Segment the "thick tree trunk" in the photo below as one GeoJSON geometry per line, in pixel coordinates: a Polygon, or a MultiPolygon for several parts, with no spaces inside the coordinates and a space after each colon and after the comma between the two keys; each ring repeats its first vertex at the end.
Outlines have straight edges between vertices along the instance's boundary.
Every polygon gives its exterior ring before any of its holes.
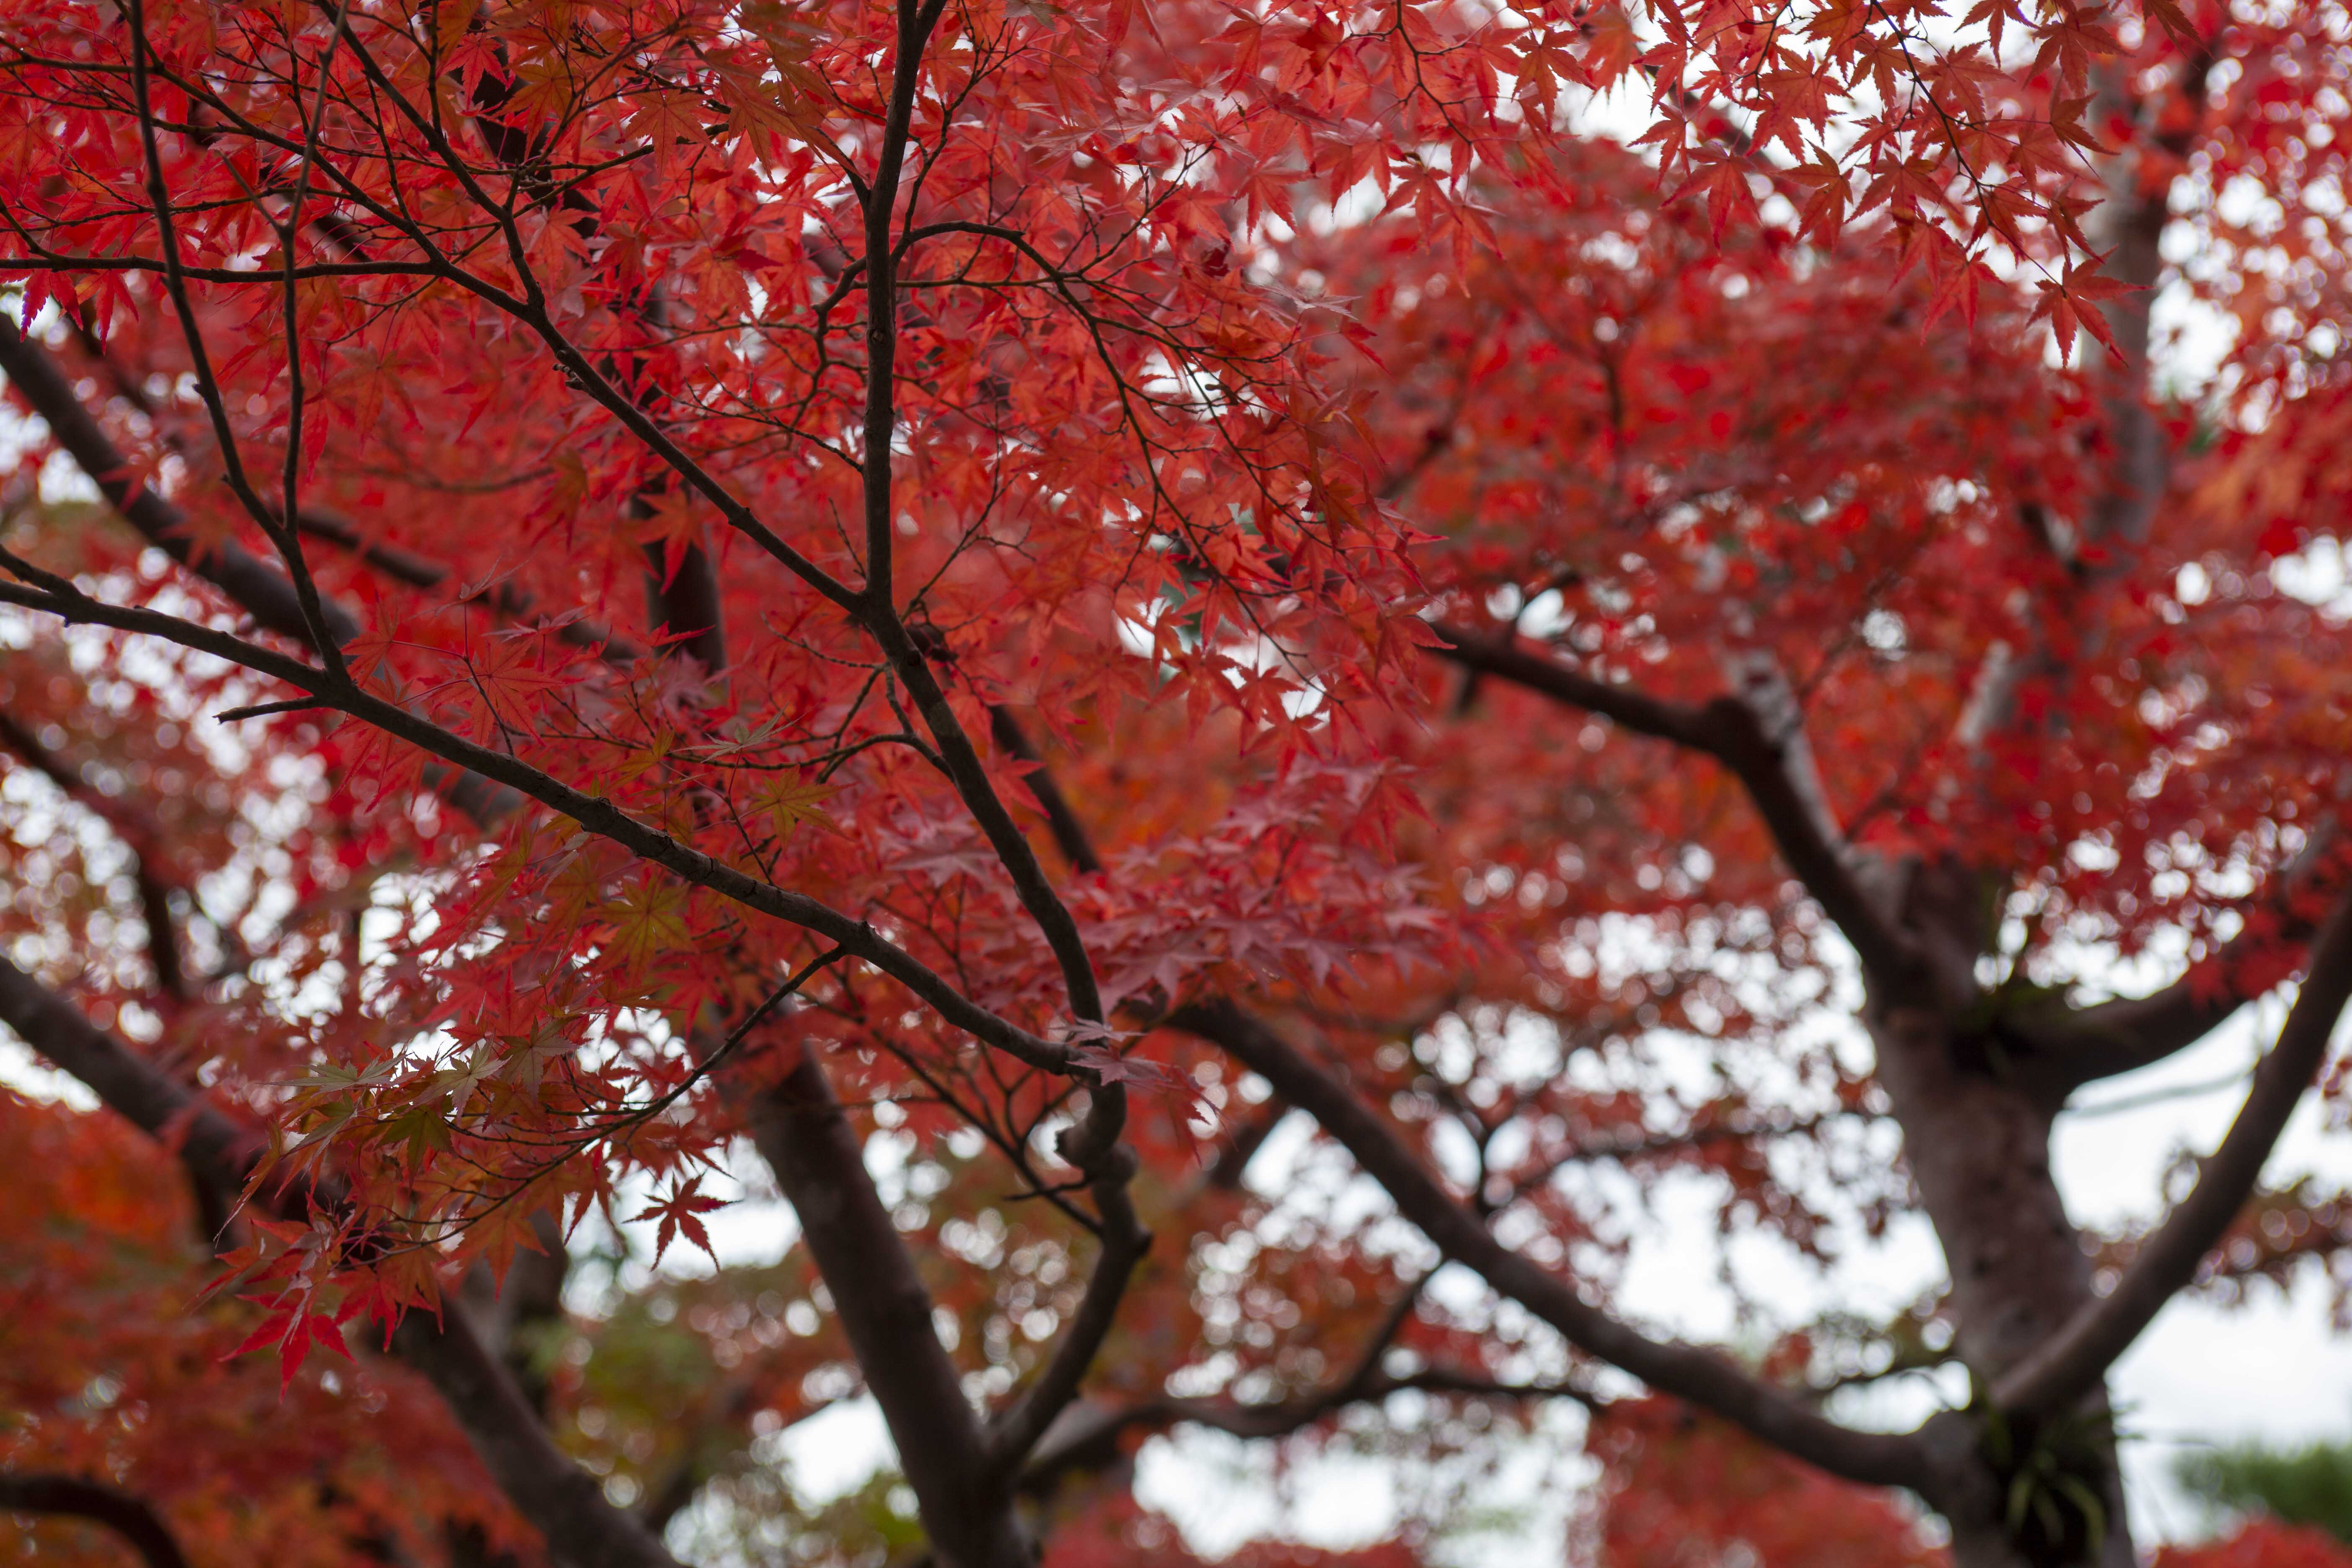
{"type": "Polygon", "coordinates": [[[883,1411],[940,1568],[1033,1568],[1036,1558],[1018,1517],[1013,1489],[988,1473],[980,1423],[932,1324],[933,1302],[866,1170],[862,1144],[815,1057],[804,1054],[794,1068],[745,1107],[748,1130],[801,1222],[803,1238],[833,1298],[867,1385],[883,1411]]]}
{"type": "MultiPolygon", "coordinates": [[[[1892,1008],[1871,1019],[1879,1075],[1906,1138],[1906,1155],[1921,1200],[1947,1255],[1958,1353],[1980,1389],[2029,1353],[2094,1295],[2089,1259],[2052,1177],[2049,1138],[2057,1103],[2005,1072],[2000,1056],[1924,1008],[1892,1008]]],[[[2032,1432],[1971,1418],[1938,1432],[1940,1484],[1929,1500],[1948,1520],[1958,1568],[2134,1568],[2106,1397],[2101,1390],[2068,1417],[2032,1432]],[[2082,1505],[2085,1492],[2098,1498],[2095,1519],[2082,1505]]]]}

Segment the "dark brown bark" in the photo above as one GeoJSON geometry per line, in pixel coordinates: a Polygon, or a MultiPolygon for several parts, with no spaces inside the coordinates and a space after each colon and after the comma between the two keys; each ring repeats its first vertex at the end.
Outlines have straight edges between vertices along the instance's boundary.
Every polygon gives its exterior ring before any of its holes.
{"type": "MultiPolygon", "coordinates": [[[[2093,1297],[2090,1261],[2053,1178],[2049,1144],[2055,1103],[2000,1072],[1982,1048],[1968,1048],[1940,1013],[1906,1006],[1871,1017],[1878,1078],[1905,1135],[1905,1155],[1920,1201],[1946,1253],[1958,1354],[1981,1389],[2025,1358],[2093,1297]]],[[[1944,1442],[1933,1478],[1920,1488],[1950,1523],[1959,1568],[2132,1568],[2134,1561],[2103,1387],[2095,1372],[2058,1422],[2000,1416],[2013,1452],[2004,1454],[1974,1419],[1944,1442]],[[2045,1447],[2060,1458],[2069,1478],[2099,1499],[2095,1517],[2068,1487],[2055,1489],[2021,1521],[2011,1511],[2012,1471],[2045,1447]],[[2055,1539],[2047,1539],[2052,1516],[2062,1523],[2055,1539]]]]}
{"type": "Polygon", "coordinates": [[[934,1303],[866,1171],[862,1143],[815,1058],[805,1054],[785,1078],[744,1107],[748,1129],[800,1220],[803,1239],[835,1303],[843,1327],[891,1434],[935,1554],[943,1568],[1028,1568],[1034,1555],[1014,1510],[1012,1489],[992,1471],[982,1427],[934,1327],[934,1303]]]}

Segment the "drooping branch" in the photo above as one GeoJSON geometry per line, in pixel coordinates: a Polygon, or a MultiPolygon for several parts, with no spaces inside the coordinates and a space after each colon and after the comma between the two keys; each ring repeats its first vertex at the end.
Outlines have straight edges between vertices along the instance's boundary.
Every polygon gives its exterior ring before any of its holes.
{"type": "Polygon", "coordinates": [[[2286,1122],[2324,1063],[2337,1022],[2352,994],[2352,894],[2339,902],[2311,951],[2307,975],[2280,1034],[2258,1068],[2244,1103],[2221,1144],[2200,1163],[2197,1184],[2138,1250],[2110,1294],[2083,1306],[2059,1331],[2000,1378],[1991,1392],[1997,1407],[2020,1414],[2046,1415],[2062,1409],[2091,1390],[2168,1301],[2192,1280],[2199,1264],[2245,1205],[2286,1122]]]}
{"type": "Polygon", "coordinates": [[[1847,1429],[1757,1380],[1715,1352],[1654,1339],[1586,1300],[1572,1281],[1553,1274],[1501,1243],[1357,1096],[1265,1025],[1230,1001],[1212,1000],[1180,1008],[1167,1022],[1221,1047],[1318,1121],[1447,1258],[1472,1269],[1500,1293],[1520,1303],[1578,1347],[1664,1392],[1717,1413],[1765,1440],[1833,1474],[1871,1484],[1916,1485],[1924,1459],[1909,1437],[1847,1429]]]}
{"type": "MultiPolygon", "coordinates": [[[[142,152],[145,190],[161,244],[163,288],[177,318],[197,393],[212,422],[225,479],[248,514],[278,549],[292,585],[307,643],[336,679],[348,681],[341,645],[351,638],[329,620],[291,522],[299,456],[303,380],[299,348],[292,336],[291,280],[288,282],[289,454],[284,504],[275,511],[262,499],[247,470],[185,278],[173,207],[164,173],[157,122],[150,102],[151,45],[145,31],[143,0],[126,0],[125,17],[131,32],[130,76],[136,126],[142,152]]],[[[304,157],[302,185],[307,188],[311,158],[304,157]]]]}
{"type": "MultiPolygon", "coordinates": [[[[712,672],[723,667],[726,658],[715,563],[698,538],[670,561],[659,542],[646,546],[655,624],[674,633],[681,647],[712,672]]],[[[545,180],[531,170],[538,141],[531,132],[501,118],[518,86],[509,77],[491,69],[473,84],[474,124],[507,170],[530,187],[544,186],[545,180]]],[[[367,542],[341,518],[289,505],[295,524],[291,534],[318,536],[353,550],[372,564],[413,586],[434,587],[449,575],[447,568],[395,547],[367,542]]],[[[305,226],[320,244],[353,273],[382,272],[386,265],[369,259],[352,226],[331,208],[304,218],[298,195],[279,226],[287,259],[284,276],[289,286],[299,269],[294,264],[293,235],[305,226]]],[[[594,240],[602,226],[595,205],[569,185],[555,195],[555,204],[583,241],[594,240]]],[[[567,622],[558,633],[564,640],[631,658],[636,652],[583,623],[567,622]]],[[[654,500],[663,487],[659,478],[630,496],[627,515],[640,523],[655,517],[654,500]]],[[[508,614],[527,614],[530,598],[503,584],[487,595],[494,608],[508,614]]],[[[663,312],[659,291],[647,288],[637,299],[639,315],[657,326],[663,312]]],[[[154,408],[134,381],[116,371],[113,378],[126,397],[152,416],[154,408]]],[[[198,145],[216,149],[220,138],[214,128],[197,123],[184,129],[198,145]]],[[[315,141],[304,146],[299,156],[304,184],[317,165],[315,141]]],[[[85,331],[85,346],[103,360],[103,348],[85,331]]],[[[336,43],[342,42],[344,19],[338,17],[336,43]]],[[[610,357],[598,368],[609,374],[616,368],[610,357]]],[[[320,90],[325,92],[325,68],[321,66],[320,90]]],[[[648,388],[640,390],[639,405],[646,403],[648,388]]]]}
{"type": "Polygon", "coordinates": [[[175,1537],[144,1501],[114,1488],[75,1478],[42,1473],[0,1474],[0,1510],[79,1518],[103,1525],[132,1547],[151,1568],[187,1568],[175,1537]]]}
{"type": "Polygon", "coordinates": [[[711,502],[724,521],[825,598],[853,614],[860,602],[856,591],[835,577],[770,529],[753,510],[616,384],[594,353],[576,342],[560,327],[530,261],[530,245],[513,205],[500,203],[483,184],[472,164],[451,142],[437,110],[420,108],[358,38],[351,39],[350,51],[383,102],[414,131],[474,206],[496,223],[521,290],[520,294],[447,261],[416,225],[394,214],[396,227],[436,262],[439,275],[528,327],[545,344],[569,378],[694,491],[711,502]]]}
{"type": "MultiPolygon", "coordinates": [[[[570,1568],[677,1568],[674,1559],[632,1516],[607,1502],[599,1483],[558,1449],[512,1378],[483,1344],[460,1302],[445,1299],[436,1321],[415,1312],[404,1317],[394,1342],[399,1353],[439,1389],[487,1468],[520,1514],[541,1531],[554,1555],[570,1568]]],[[[173,1147],[199,1179],[233,1192],[245,1190],[267,1143],[115,1037],[99,1029],[23,970],[0,957],[0,1018],[36,1051],[89,1089],[112,1110],[173,1147]]],[[[333,1208],[341,1195],[322,1184],[266,1184],[254,1197],[286,1219],[306,1224],[313,1205],[333,1208]]]]}
{"type": "Polygon", "coordinates": [[[1864,888],[1811,781],[1793,766],[1801,736],[1792,727],[1793,715],[1767,715],[1743,696],[1721,696],[1700,707],[1671,702],[1568,668],[1553,659],[1465,627],[1437,622],[1432,628],[1441,639],[1443,656],[1468,668],[1502,679],[1572,707],[1601,716],[1636,733],[1668,741],[1717,760],[1741,782],[1794,874],[1855,949],[1872,982],[1891,992],[1913,989],[1924,979],[1921,953],[1892,917],[1864,888]]]}

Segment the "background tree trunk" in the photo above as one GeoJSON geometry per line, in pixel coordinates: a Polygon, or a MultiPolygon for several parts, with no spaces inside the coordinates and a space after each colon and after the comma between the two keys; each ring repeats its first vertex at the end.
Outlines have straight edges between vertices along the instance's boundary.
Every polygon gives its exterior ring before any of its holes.
{"type": "MultiPolygon", "coordinates": [[[[1906,1156],[1919,1196],[1947,1257],[1958,1353],[1979,1390],[2030,1353],[2094,1297],[2090,1261],[2051,1173],[2050,1138],[2056,1105],[2044,1091],[2003,1071],[2003,1058],[1980,1036],[1963,1035],[1935,1011],[1894,1007],[1871,1018],[1878,1076],[1904,1133],[1906,1156]]],[[[1952,1526],[1955,1563],[1964,1568],[2132,1568],[2135,1562],[2106,1399],[2102,1387],[2068,1419],[2039,1431],[1979,1432],[1973,1456],[1948,1455],[1947,1466],[1976,1468],[1974,1480],[1954,1475],[1953,1495],[1932,1498],[1952,1526]],[[2032,1501],[2011,1498],[2021,1467],[2069,1524],[2063,1540],[2051,1542],[2032,1501]],[[2072,1488],[2032,1468],[2050,1463],[2099,1500],[2099,1520],[2086,1520],[2072,1488]]]]}

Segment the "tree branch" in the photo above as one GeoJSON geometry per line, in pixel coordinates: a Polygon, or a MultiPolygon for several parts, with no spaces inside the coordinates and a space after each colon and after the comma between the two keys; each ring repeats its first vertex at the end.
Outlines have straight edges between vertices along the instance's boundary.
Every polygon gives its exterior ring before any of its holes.
{"type": "Polygon", "coordinates": [[[1833,1474],[1869,1484],[1916,1486],[1924,1471],[1924,1457],[1907,1436],[1857,1432],[1830,1421],[1712,1352],[1652,1338],[1585,1300],[1578,1288],[1506,1247],[1431,1174],[1402,1141],[1349,1090],[1237,1005],[1221,998],[1181,1007],[1166,1022],[1220,1046],[1315,1119],[1390,1195],[1402,1215],[1420,1228],[1444,1256],[1471,1268],[1500,1293],[1517,1301],[1576,1345],[1658,1389],[1714,1412],[1763,1439],[1833,1474]]]}
{"type": "Polygon", "coordinates": [[[1669,741],[1717,760],[1740,780],[1794,874],[1853,946],[1873,982],[1887,993],[1913,990],[1926,978],[1921,954],[1895,921],[1863,887],[1813,780],[1796,777],[1802,741],[1792,713],[1772,722],[1751,697],[1723,696],[1696,709],[1587,676],[1476,630],[1435,622],[1432,628],[1443,642],[1442,656],[1480,673],[1493,675],[1570,706],[1601,716],[1639,734],[1669,741]]]}
{"type": "MultiPolygon", "coordinates": [[[[12,319],[0,315],[0,370],[25,404],[48,426],[51,435],[99,489],[109,503],[153,545],[215,586],[267,630],[317,649],[293,582],[235,542],[223,541],[196,552],[184,514],[149,483],[105,434],[47,351],[23,335],[12,319]]],[[[327,636],[347,642],[360,634],[360,620],[342,605],[328,601],[320,605],[327,636]]]]}
{"type": "Polygon", "coordinates": [[[2112,1292],[2082,1307],[2064,1325],[1996,1383],[1990,1394],[1997,1408],[2036,1416],[2062,1410],[2095,1387],[2106,1370],[2176,1294],[2192,1280],[2200,1263],[2247,1203],[2282,1130],[2325,1061],[2336,1022],[2352,994],[2352,893],[2338,902],[2314,947],[2303,987],[2227,1135],[2200,1164],[2196,1185],[2139,1248],[2112,1292]]]}
{"type": "Polygon", "coordinates": [[[1245,1439],[1274,1440],[1305,1430],[1354,1405],[1378,1403],[1399,1392],[1415,1391],[1465,1398],[1509,1401],[1567,1399],[1591,1409],[1604,1408],[1607,1403],[1570,1383],[1511,1384],[1442,1368],[1425,1368],[1398,1377],[1381,1373],[1290,1400],[1256,1404],[1231,1400],[1164,1396],[1119,1406],[1099,1405],[1060,1426],[1022,1477],[1024,1489],[1034,1491],[1071,1469],[1097,1468],[1115,1437],[1136,1429],[1195,1424],[1245,1439]]]}
{"type": "MultiPolygon", "coordinates": [[[[297,514],[296,526],[302,533],[336,544],[376,570],[412,588],[429,591],[446,583],[456,574],[447,564],[397,546],[370,539],[355,523],[331,511],[308,507],[297,514]]],[[[597,653],[612,665],[627,665],[644,655],[642,650],[600,624],[570,617],[554,633],[562,642],[597,653]]],[[[517,619],[529,618],[535,607],[532,595],[503,579],[471,595],[466,602],[481,605],[496,615],[517,619]]],[[[709,557],[697,546],[689,546],[678,575],[682,583],[699,561],[702,574],[709,574],[709,557]]],[[[694,639],[683,646],[708,661],[709,647],[694,639]]],[[[716,644],[723,664],[723,642],[716,644]]]]}
{"type": "Polygon", "coordinates": [[[40,1473],[0,1474],[0,1509],[81,1518],[108,1527],[132,1547],[151,1568],[186,1568],[186,1562],[170,1531],[144,1501],[113,1488],[69,1477],[40,1473]]]}
{"type": "Polygon", "coordinates": [[[1444,645],[1436,651],[1450,660],[1607,719],[1639,734],[1665,740],[1721,760],[1721,740],[1706,710],[1654,698],[1633,687],[1599,680],[1518,646],[1508,626],[1496,628],[1502,636],[1450,623],[1433,622],[1430,627],[1444,645]]]}
{"type": "MultiPolygon", "coordinates": [[[[947,0],[921,0],[900,6],[891,94],[870,187],[862,192],[867,324],[862,467],[866,583],[851,612],[875,639],[930,732],[947,774],[1057,963],[1072,1014],[1082,1024],[1106,1023],[1097,974],[1083,933],[996,791],[980,755],[929,666],[938,639],[911,632],[897,607],[892,566],[896,519],[892,448],[896,437],[897,207],[924,47],[945,9],[947,0]]],[[[1122,1139],[1128,1114],[1126,1089],[1116,1080],[1092,1074],[1085,1115],[1057,1139],[1058,1154],[1085,1174],[1097,1212],[1100,1252],[1083,1300],[1040,1378],[982,1438],[992,1483],[1008,1479],[1055,1415],[1067,1405],[1113,1321],[1127,1285],[1152,1238],[1136,1214],[1128,1188],[1139,1162],[1122,1139]]]]}
{"type": "Polygon", "coordinates": [[[1061,792],[1043,757],[1009,708],[1001,704],[989,705],[992,738],[999,748],[1024,764],[1023,780],[1045,816],[1058,850],[1072,869],[1085,874],[1100,875],[1105,869],[1087,830],[1061,792]]]}
{"type": "Polygon", "coordinates": [[[2306,847],[2276,874],[2280,886],[2254,910],[2266,928],[2258,933],[2252,923],[2172,984],[2145,996],[2119,998],[2064,1012],[2004,1020],[2003,1029],[2029,1047],[2032,1068],[2055,1075],[2059,1088],[2066,1090],[2154,1064],[2200,1040],[2255,998],[2235,982],[2234,969],[2271,940],[2308,944],[2320,923],[2311,915],[2313,875],[2332,852],[2340,836],[2333,827],[2314,831],[2306,847]]]}
{"type": "MultiPolygon", "coordinates": [[[[1130,1220],[1130,1224],[1104,1226],[1096,1265],[1076,1313],[1057,1342],[1048,1363],[1033,1384],[992,1421],[985,1436],[991,1469],[1001,1482],[1019,1472],[1034,1448],[1076,1396],[1081,1383],[1113,1326],[1127,1284],[1150,1247],[1150,1234],[1130,1220]]],[[[1133,1163],[1131,1151],[1120,1149],[1133,1163]]]]}
{"type": "Polygon", "coordinates": [[[149,938],[148,954],[160,989],[166,995],[184,1002],[190,995],[190,984],[170,902],[172,893],[188,891],[163,863],[161,830],[151,815],[131,802],[110,799],[9,715],[0,711],[0,746],[15,752],[74,802],[104,822],[133,857],[135,882],[149,938]]]}
{"type": "MultiPolygon", "coordinates": [[[[161,242],[164,286],[189,354],[193,379],[212,423],[226,481],[251,517],[278,549],[290,578],[309,644],[338,683],[350,683],[341,644],[350,639],[330,625],[289,517],[275,518],[250,481],[182,268],[183,261],[149,92],[150,46],[145,33],[142,0],[126,0],[125,15],[131,34],[131,80],[136,121],[144,157],[145,189],[161,242]]],[[[299,472],[302,380],[298,346],[289,334],[289,489],[283,512],[293,510],[291,478],[299,472]]],[[[304,158],[304,185],[311,160],[304,158]]],[[[293,310],[289,281],[287,310],[293,310]]]]}

